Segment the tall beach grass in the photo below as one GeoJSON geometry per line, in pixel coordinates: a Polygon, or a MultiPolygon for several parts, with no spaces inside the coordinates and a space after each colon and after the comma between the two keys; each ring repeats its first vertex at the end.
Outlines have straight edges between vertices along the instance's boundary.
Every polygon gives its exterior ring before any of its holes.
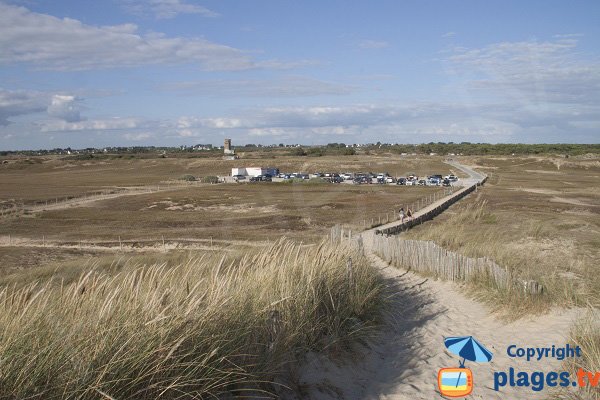
{"type": "Polygon", "coordinates": [[[165,264],[143,265],[113,274],[91,270],[74,282],[58,285],[54,282],[36,283],[21,287],[5,287],[0,290],[0,399],[165,399],[210,398],[248,393],[270,395],[279,389],[272,384],[290,362],[297,360],[306,351],[321,351],[331,346],[341,346],[370,333],[377,324],[382,305],[382,283],[378,274],[361,254],[349,244],[332,246],[327,242],[308,247],[281,240],[269,246],[234,259],[211,256],[193,258],[172,268],[165,264]]]}

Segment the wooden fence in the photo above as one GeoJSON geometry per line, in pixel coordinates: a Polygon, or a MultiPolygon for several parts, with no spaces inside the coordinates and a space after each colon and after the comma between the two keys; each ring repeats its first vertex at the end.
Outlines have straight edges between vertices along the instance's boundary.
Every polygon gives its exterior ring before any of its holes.
{"type": "Polygon", "coordinates": [[[455,192],[444,201],[435,207],[425,212],[420,214],[409,220],[407,219],[403,222],[391,227],[382,229],[376,231],[376,234],[386,235],[386,236],[398,234],[424,222],[432,219],[436,216],[440,214],[449,207],[467,195],[477,190],[477,187],[483,184],[487,180],[486,176],[481,182],[455,192]]]}
{"type": "Polygon", "coordinates": [[[427,273],[446,280],[457,281],[468,281],[478,279],[490,279],[497,288],[508,288],[509,278],[508,272],[487,258],[474,259],[447,250],[430,241],[406,240],[396,237],[390,238],[375,236],[371,244],[374,252],[383,259],[399,267],[410,268],[417,271],[427,273]]]}
{"type": "Polygon", "coordinates": [[[487,257],[481,258],[471,258],[445,249],[430,241],[406,240],[396,237],[385,237],[371,234],[371,248],[380,257],[398,267],[408,268],[446,280],[454,281],[475,282],[484,282],[490,286],[499,289],[515,289],[523,291],[529,294],[540,294],[544,291],[542,285],[534,281],[525,281],[512,276],[510,272],[487,257]]]}

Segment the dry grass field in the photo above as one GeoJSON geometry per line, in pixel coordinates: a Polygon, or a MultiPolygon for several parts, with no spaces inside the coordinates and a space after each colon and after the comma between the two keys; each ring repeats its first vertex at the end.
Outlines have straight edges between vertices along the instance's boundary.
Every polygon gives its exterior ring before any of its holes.
{"type": "Polygon", "coordinates": [[[405,187],[393,185],[353,185],[258,183],[254,184],[233,184],[205,185],[163,192],[127,196],[95,202],[84,206],[44,212],[5,220],[0,226],[0,234],[31,238],[66,241],[118,241],[119,235],[124,240],[159,239],[163,236],[168,239],[186,238],[205,239],[250,240],[254,241],[275,240],[283,235],[313,242],[335,224],[345,224],[359,229],[367,222],[389,213],[418,200],[437,189],[418,187],[405,187]]]}
{"type": "Polygon", "coordinates": [[[78,196],[95,191],[125,187],[156,185],[169,181],[176,180],[186,173],[199,177],[213,175],[230,175],[232,167],[249,166],[275,167],[284,172],[324,172],[328,171],[347,172],[367,171],[378,172],[388,172],[393,175],[402,175],[410,173],[428,174],[449,172],[447,165],[443,163],[441,157],[370,156],[364,155],[348,156],[298,157],[266,155],[258,153],[249,153],[252,158],[229,161],[218,158],[147,157],[127,156],[120,158],[99,156],[95,159],[78,160],[72,156],[24,157],[8,159],[6,164],[0,164],[0,201],[18,200],[27,204],[36,201],[52,200],[68,196],[78,196]]]}
{"type": "MultiPolygon", "coordinates": [[[[393,218],[393,211],[406,206],[432,193],[436,189],[419,187],[400,187],[393,185],[353,185],[260,183],[256,184],[199,185],[130,196],[125,196],[85,203],[79,206],[60,208],[0,220],[0,236],[6,245],[10,235],[13,244],[19,238],[20,247],[0,247],[3,256],[0,274],[5,276],[35,267],[55,268],[71,260],[85,260],[90,257],[97,257],[120,249],[119,237],[129,251],[155,247],[165,239],[167,251],[176,246],[169,242],[189,240],[196,244],[195,249],[208,247],[234,251],[249,242],[261,243],[285,236],[307,243],[316,243],[334,224],[342,224],[356,231],[381,219],[393,218]],[[34,247],[26,247],[28,239],[34,247]]],[[[146,156],[98,157],[81,161],[73,157],[26,157],[8,159],[8,164],[0,164],[0,201],[10,202],[14,200],[28,204],[68,196],[78,196],[98,190],[112,190],[123,187],[164,186],[187,173],[196,176],[227,175],[233,166],[272,166],[288,172],[364,171],[387,172],[393,175],[446,173],[455,172],[440,157],[358,156],[294,157],[270,154],[248,153],[246,158],[227,162],[218,158],[195,158],[146,156]]]]}
{"type": "MultiPolygon", "coordinates": [[[[443,246],[470,256],[492,258],[524,279],[532,279],[541,282],[546,289],[541,306],[553,304],[569,306],[575,305],[600,304],[600,276],[597,270],[600,259],[600,178],[600,162],[596,159],[569,159],[542,157],[536,158],[509,157],[475,157],[466,162],[490,175],[484,189],[462,201],[435,220],[409,232],[408,237],[422,239],[430,239],[443,246]]],[[[508,299],[489,299],[496,304],[511,304],[515,307],[528,307],[532,304],[512,302],[508,299]]]]}

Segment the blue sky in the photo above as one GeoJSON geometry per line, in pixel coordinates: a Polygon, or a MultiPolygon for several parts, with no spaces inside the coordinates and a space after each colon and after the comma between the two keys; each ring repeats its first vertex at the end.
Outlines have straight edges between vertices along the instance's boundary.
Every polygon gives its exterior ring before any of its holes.
{"type": "Polygon", "coordinates": [[[145,145],[219,144],[228,136],[236,143],[351,143],[382,142],[416,143],[444,141],[548,143],[553,142],[598,143],[600,125],[600,1],[440,1],[136,0],[21,0],[0,0],[0,150],[19,149],[145,145]]]}

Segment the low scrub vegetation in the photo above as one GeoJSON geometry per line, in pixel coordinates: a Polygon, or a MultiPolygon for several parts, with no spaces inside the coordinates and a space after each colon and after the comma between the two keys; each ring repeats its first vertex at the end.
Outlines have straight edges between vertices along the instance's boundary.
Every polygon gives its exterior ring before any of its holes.
{"type": "Polygon", "coordinates": [[[331,246],[326,242],[306,248],[281,239],[268,247],[233,258],[214,255],[192,258],[175,266],[164,264],[131,266],[116,273],[91,270],[72,283],[58,284],[52,281],[30,284],[23,288],[5,287],[0,292],[0,399],[43,399],[208,398],[225,394],[244,395],[276,392],[275,377],[281,376],[289,362],[296,361],[308,350],[322,351],[328,348],[342,349],[353,340],[370,334],[377,323],[383,304],[381,278],[358,251],[345,245],[331,246]],[[351,269],[347,263],[348,257],[352,257],[351,269]]]}

